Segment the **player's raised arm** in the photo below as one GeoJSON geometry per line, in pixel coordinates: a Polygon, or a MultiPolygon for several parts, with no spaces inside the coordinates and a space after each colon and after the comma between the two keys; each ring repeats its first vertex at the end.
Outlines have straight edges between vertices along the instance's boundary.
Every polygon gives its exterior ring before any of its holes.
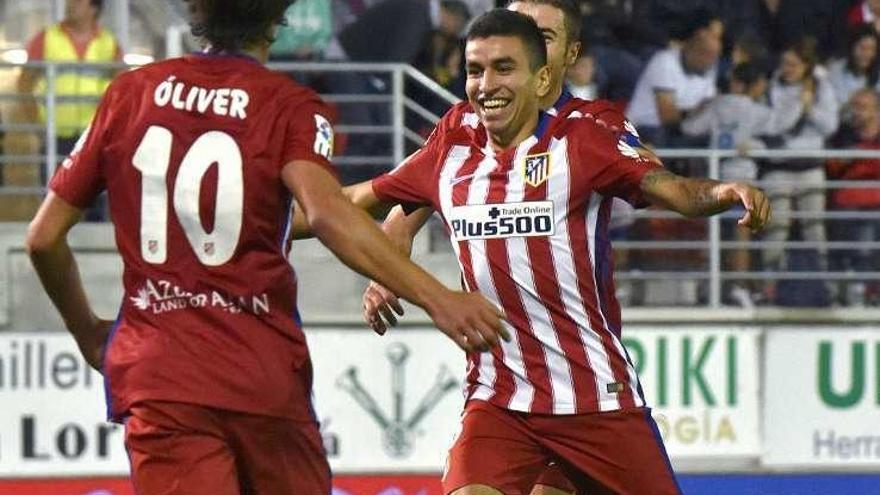
{"type": "Polygon", "coordinates": [[[725,211],[738,204],[745,208],[746,213],[737,223],[754,231],[762,230],[770,218],[770,204],[763,191],[745,183],[733,182],[721,182],[713,180],[681,177],[663,169],[655,169],[644,175],[640,187],[647,200],[654,204],[690,217],[708,216],[725,211]]]}
{"type": "Polygon", "coordinates": [[[425,309],[439,329],[448,335],[464,350],[487,350],[491,346],[498,344],[499,338],[509,338],[500,320],[503,316],[499,309],[477,294],[451,291],[400,253],[389,241],[365,211],[354,205],[343,193],[337,181],[321,166],[308,161],[296,160],[284,166],[282,177],[288,188],[293,192],[303,211],[311,231],[348,266],[362,274],[380,282],[404,298],[425,309]]]}

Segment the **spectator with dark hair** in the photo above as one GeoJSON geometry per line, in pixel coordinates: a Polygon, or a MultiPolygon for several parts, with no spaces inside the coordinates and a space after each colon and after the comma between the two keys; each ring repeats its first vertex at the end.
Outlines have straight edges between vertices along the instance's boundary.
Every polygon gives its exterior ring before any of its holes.
{"type": "Polygon", "coordinates": [[[829,63],[828,72],[829,80],[833,87],[839,105],[845,105],[853,93],[864,88],[879,88],[878,75],[880,75],[880,58],[877,53],[880,48],[880,38],[872,25],[864,25],[855,29],[850,35],[849,49],[846,58],[835,60],[829,63]]]}
{"type": "Polygon", "coordinates": [[[636,86],[635,92],[627,110],[627,115],[639,129],[644,141],[660,146],[668,145],[675,142],[680,133],[679,125],[689,112],[716,95],[717,63],[721,53],[721,40],[723,33],[723,26],[720,20],[704,8],[691,13],[688,22],[684,23],[680,33],[684,40],[681,46],[673,46],[654,55],[643,72],[636,86]]]}
{"type": "MultiPolygon", "coordinates": [[[[862,88],[854,92],[847,105],[846,122],[830,141],[832,147],[868,150],[880,150],[880,97],[874,89],[862,88]]],[[[830,208],[856,214],[862,212],[875,212],[880,210],[880,188],[844,188],[831,190],[830,208]]],[[[880,242],[880,222],[875,219],[840,219],[832,222],[828,227],[832,241],[849,242],[880,242]]],[[[859,181],[880,181],[880,160],[873,158],[859,158],[850,160],[831,160],[827,163],[828,177],[834,180],[859,181]]],[[[838,255],[831,258],[831,268],[836,271],[872,272],[880,270],[875,248],[854,248],[838,251],[838,255]]],[[[851,281],[843,284],[838,292],[839,302],[850,305],[861,305],[879,296],[876,283],[869,287],[862,281],[851,281]]]]}
{"type": "MultiPolygon", "coordinates": [[[[818,67],[815,39],[805,38],[786,48],[782,54],[779,68],[771,83],[770,94],[771,105],[779,120],[792,125],[780,127],[781,144],[783,148],[797,150],[813,150],[823,148],[825,139],[834,133],[838,124],[838,105],[831,85],[818,67]]],[[[774,214],[766,233],[766,240],[777,242],[763,251],[764,269],[779,270],[785,268],[784,251],[781,242],[789,239],[794,210],[805,214],[799,221],[804,239],[818,244],[819,266],[825,269],[827,256],[825,224],[822,215],[825,210],[825,196],[824,192],[825,170],[821,160],[801,158],[770,161],[762,166],[774,214]]]]}

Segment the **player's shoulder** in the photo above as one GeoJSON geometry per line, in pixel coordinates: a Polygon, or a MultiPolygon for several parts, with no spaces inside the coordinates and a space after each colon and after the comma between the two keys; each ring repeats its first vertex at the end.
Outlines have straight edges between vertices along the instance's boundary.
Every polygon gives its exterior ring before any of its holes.
{"type": "Polygon", "coordinates": [[[457,128],[465,126],[475,128],[479,125],[479,119],[468,101],[461,101],[452,106],[441,118],[437,125],[437,129],[444,131],[453,130],[457,128]]]}
{"type": "Polygon", "coordinates": [[[606,125],[598,122],[594,118],[570,117],[558,120],[553,134],[558,139],[566,138],[569,149],[581,156],[608,156],[609,153],[614,156],[618,154],[635,158],[639,157],[638,153],[628,141],[625,133],[612,132],[606,125]]]}

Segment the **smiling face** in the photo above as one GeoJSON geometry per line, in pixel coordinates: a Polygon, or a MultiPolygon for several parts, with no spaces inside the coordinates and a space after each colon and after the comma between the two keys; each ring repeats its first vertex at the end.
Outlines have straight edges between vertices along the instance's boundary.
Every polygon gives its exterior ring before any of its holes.
{"type": "Polygon", "coordinates": [[[522,40],[515,36],[491,36],[484,38],[476,38],[468,40],[465,51],[467,77],[466,88],[468,99],[487,131],[494,147],[501,149],[516,145],[532,133],[537,122],[539,109],[539,99],[546,95],[550,88],[549,70],[546,66],[533,70],[530,66],[528,52],[522,40]]]}
{"type": "Polygon", "coordinates": [[[541,31],[546,44],[547,56],[547,63],[550,73],[551,89],[548,95],[554,101],[544,102],[543,108],[553,104],[561,91],[566,71],[576,62],[580,47],[580,42],[576,40],[569,40],[565,24],[565,19],[563,11],[549,4],[522,2],[512,2],[507,9],[524,14],[534,19],[541,31]]]}

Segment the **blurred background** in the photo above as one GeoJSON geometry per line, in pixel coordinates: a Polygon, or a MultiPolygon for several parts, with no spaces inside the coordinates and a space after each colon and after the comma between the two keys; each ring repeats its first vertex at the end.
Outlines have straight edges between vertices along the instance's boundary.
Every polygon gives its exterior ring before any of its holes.
{"type": "MultiPolygon", "coordinates": [[[[617,293],[624,310],[625,336],[686,494],[880,494],[880,201],[880,0],[583,0],[582,54],[566,78],[576,96],[613,100],[673,171],[689,176],[751,181],[768,190],[775,221],[759,236],[736,227],[737,211],[706,219],[685,219],[653,209],[634,211],[621,202],[612,214],[617,293]]],[[[117,72],[200,49],[186,23],[187,6],[182,0],[0,0],[0,494],[130,494],[121,428],[104,422],[101,376],[87,370],[33,274],[22,246],[26,225],[44,195],[47,179],[75,145],[105,87],[117,72]]],[[[366,282],[342,266],[316,242],[297,242],[292,253],[302,289],[300,304],[316,365],[316,401],[339,494],[433,494],[460,413],[464,360],[419,311],[409,306],[401,328],[380,339],[360,324],[360,297],[366,282]]],[[[444,111],[464,95],[462,37],[470,20],[496,4],[491,0],[299,0],[288,12],[273,48],[270,65],[320,92],[333,109],[337,137],[335,162],[345,183],[359,182],[389,170],[422,143],[444,111]]],[[[88,222],[74,229],[72,240],[92,302],[105,318],[115,314],[122,296],[121,269],[103,199],[86,212],[88,222]]],[[[413,256],[450,286],[458,285],[458,270],[439,220],[417,238],[413,256]]]]}

